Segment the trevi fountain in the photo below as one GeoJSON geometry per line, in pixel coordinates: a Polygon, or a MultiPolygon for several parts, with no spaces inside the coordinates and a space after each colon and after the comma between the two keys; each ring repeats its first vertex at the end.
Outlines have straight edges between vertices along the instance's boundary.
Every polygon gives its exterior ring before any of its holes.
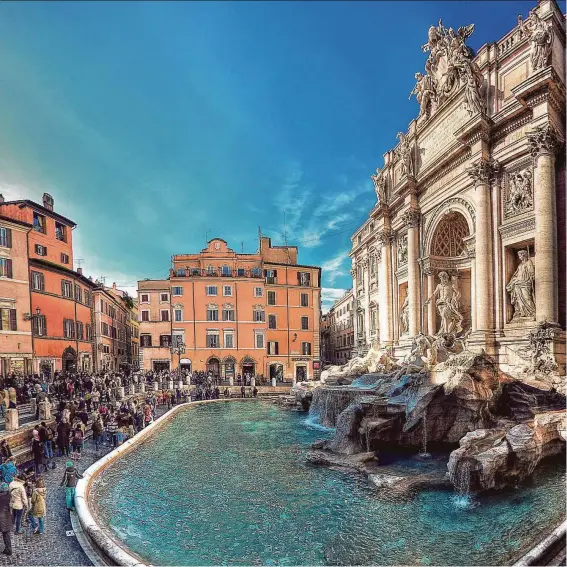
{"type": "Polygon", "coordinates": [[[416,116],[372,176],[377,199],[364,224],[352,235],[354,353],[347,365],[325,367],[318,382],[299,383],[278,404],[255,400],[180,405],[120,456],[95,465],[78,487],[78,509],[84,533],[112,564],[215,565],[505,565],[560,564],[565,540],[565,52],[565,20],[554,0],[542,0],[502,38],[473,51],[467,43],[475,25],[449,28],[440,20],[423,33],[424,70],[415,74],[416,116]]]}

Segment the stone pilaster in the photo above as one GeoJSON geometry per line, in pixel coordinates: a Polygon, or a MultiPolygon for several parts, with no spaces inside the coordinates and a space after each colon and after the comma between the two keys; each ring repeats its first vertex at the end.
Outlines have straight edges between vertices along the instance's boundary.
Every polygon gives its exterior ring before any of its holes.
{"type": "Polygon", "coordinates": [[[481,158],[467,170],[475,185],[476,239],[476,254],[475,279],[474,283],[476,296],[476,326],[478,331],[493,331],[493,242],[492,233],[490,184],[499,168],[498,162],[481,158]]]}
{"type": "Polygon", "coordinates": [[[435,297],[432,297],[436,287],[434,274],[431,271],[427,273],[427,295],[431,298],[427,306],[427,334],[430,336],[434,336],[436,333],[436,310],[435,297]]]}
{"type": "Polygon", "coordinates": [[[534,205],[535,227],[535,274],[536,318],[538,322],[545,320],[552,322],[558,322],[558,291],[557,278],[558,274],[557,241],[557,219],[555,185],[555,155],[561,144],[560,138],[555,130],[548,124],[536,128],[527,135],[534,161],[534,205]]]}
{"type": "Polygon", "coordinates": [[[416,336],[421,330],[421,293],[420,272],[418,263],[419,251],[419,232],[420,214],[418,210],[414,209],[410,209],[401,216],[408,229],[407,239],[408,261],[408,307],[409,333],[410,337],[416,336]]]}
{"type": "Polygon", "coordinates": [[[390,227],[384,229],[377,235],[377,239],[380,246],[380,270],[378,283],[379,289],[379,299],[380,303],[379,310],[380,332],[380,342],[382,346],[391,344],[393,340],[393,306],[392,283],[392,258],[391,253],[392,233],[390,227]]]}

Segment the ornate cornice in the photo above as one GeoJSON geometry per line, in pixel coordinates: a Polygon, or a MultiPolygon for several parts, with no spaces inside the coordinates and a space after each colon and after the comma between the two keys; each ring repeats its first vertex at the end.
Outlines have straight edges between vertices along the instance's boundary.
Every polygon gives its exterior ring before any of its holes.
{"type": "Polygon", "coordinates": [[[535,230],[535,219],[532,215],[531,218],[523,219],[517,222],[505,225],[499,227],[501,238],[505,240],[518,235],[525,234],[533,233],[535,230]]]}
{"type": "Polygon", "coordinates": [[[551,124],[547,123],[537,127],[527,134],[528,141],[530,145],[530,151],[533,158],[536,159],[541,155],[554,155],[560,147],[563,141],[556,129],[551,124]]]}
{"type": "Polygon", "coordinates": [[[420,223],[421,215],[419,211],[415,209],[409,209],[400,216],[405,226],[409,228],[417,228],[420,223]]]}
{"type": "Polygon", "coordinates": [[[474,182],[475,187],[480,184],[488,184],[495,181],[500,170],[500,165],[497,160],[491,159],[481,158],[468,168],[467,172],[474,182]]]}

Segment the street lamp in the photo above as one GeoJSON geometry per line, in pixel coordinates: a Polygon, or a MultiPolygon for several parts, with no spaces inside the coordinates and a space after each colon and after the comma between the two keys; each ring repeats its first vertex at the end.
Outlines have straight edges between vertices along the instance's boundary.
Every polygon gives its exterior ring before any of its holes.
{"type": "Polygon", "coordinates": [[[170,347],[170,351],[172,355],[177,354],[178,354],[178,368],[180,372],[180,363],[181,355],[185,353],[186,346],[185,344],[181,339],[181,337],[177,337],[177,341],[174,342],[170,347]]]}

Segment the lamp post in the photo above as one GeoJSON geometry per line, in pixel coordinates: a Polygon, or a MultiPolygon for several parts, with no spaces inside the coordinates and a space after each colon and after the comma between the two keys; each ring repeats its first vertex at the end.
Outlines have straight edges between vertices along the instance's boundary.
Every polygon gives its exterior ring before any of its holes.
{"type": "Polygon", "coordinates": [[[178,354],[178,368],[180,372],[180,363],[181,355],[185,353],[186,346],[185,343],[180,339],[182,338],[178,336],[177,341],[174,342],[170,348],[171,355],[178,354]]]}

